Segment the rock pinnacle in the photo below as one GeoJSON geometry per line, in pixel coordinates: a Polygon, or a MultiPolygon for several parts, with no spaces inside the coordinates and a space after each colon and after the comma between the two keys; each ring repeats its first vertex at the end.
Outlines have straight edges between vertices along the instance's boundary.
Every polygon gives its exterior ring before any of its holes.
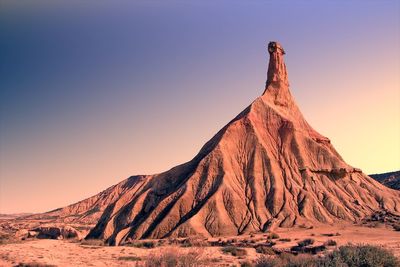
{"type": "Polygon", "coordinates": [[[277,42],[273,41],[268,43],[268,51],[270,55],[269,65],[267,75],[267,79],[264,94],[270,86],[275,87],[288,87],[289,83],[288,82],[287,72],[286,67],[283,56],[285,52],[282,46],[277,42]]]}

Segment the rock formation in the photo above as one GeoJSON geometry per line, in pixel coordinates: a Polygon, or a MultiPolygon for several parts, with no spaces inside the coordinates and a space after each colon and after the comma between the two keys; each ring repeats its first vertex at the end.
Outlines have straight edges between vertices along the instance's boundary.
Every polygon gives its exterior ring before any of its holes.
{"type": "Polygon", "coordinates": [[[46,213],[40,214],[35,214],[28,216],[24,216],[21,220],[45,220],[48,222],[52,222],[57,223],[61,222],[66,223],[82,223],[88,225],[92,225],[96,224],[107,206],[115,201],[130,188],[131,184],[130,183],[131,179],[128,179],[118,184],[113,186],[112,186],[98,194],[78,202],[68,206],[51,211],[46,213]]]}
{"type": "Polygon", "coordinates": [[[282,87],[288,87],[289,85],[286,67],[283,57],[285,53],[282,47],[279,43],[275,42],[270,42],[268,46],[268,51],[270,55],[269,67],[268,68],[266,86],[265,90],[263,94],[264,94],[269,86],[282,87]]]}
{"type": "Polygon", "coordinates": [[[104,210],[96,225],[86,238],[101,238],[112,244],[119,244],[131,239],[177,237],[196,235],[206,236],[235,235],[256,231],[265,231],[273,227],[308,226],[321,223],[334,223],[338,221],[356,222],[377,210],[400,211],[400,192],[386,188],[357,169],[346,164],[327,138],[316,132],[304,119],[290,92],[286,67],[284,61],[284,51],[281,45],[272,41],[268,47],[270,59],[265,92],[259,97],[208,141],[192,160],[160,174],[139,176],[133,176],[124,181],[89,199],[57,211],[55,216],[83,218],[95,207],[97,211],[104,210]]]}

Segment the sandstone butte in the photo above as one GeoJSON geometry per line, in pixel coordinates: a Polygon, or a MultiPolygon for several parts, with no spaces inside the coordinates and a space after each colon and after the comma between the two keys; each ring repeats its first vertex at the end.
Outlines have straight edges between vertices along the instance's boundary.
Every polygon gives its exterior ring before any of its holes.
{"type": "Polygon", "coordinates": [[[265,91],[203,146],[199,153],[190,161],[159,174],[133,176],[117,184],[94,196],[69,206],[36,216],[54,218],[58,221],[95,224],[86,238],[94,238],[103,239],[110,244],[118,245],[132,239],[197,236],[229,236],[252,232],[266,231],[276,227],[308,226],[341,222],[356,222],[375,211],[384,210],[396,213],[400,212],[400,192],[385,187],[359,170],[348,165],[333,147],[329,139],[316,132],[304,119],[289,90],[288,76],[284,60],[284,50],[278,42],[270,42],[268,46],[270,57],[265,91]]]}

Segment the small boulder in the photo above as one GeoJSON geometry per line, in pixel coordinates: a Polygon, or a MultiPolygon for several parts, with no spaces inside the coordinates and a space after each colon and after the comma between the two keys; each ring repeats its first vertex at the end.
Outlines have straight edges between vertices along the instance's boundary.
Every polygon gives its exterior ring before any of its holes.
{"type": "Polygon", "coordinates": [[[33,238],[37,237],[38,233],[39,232],[33,231],[28,231],[28,238],[33,238]]]}
{"type": "Polygon", "coordinates": [[[20,240],[23,240],[29,237],[29,231],[26,229],[22,229],[18,230],[15,234],[15,237],[20,240]]]}

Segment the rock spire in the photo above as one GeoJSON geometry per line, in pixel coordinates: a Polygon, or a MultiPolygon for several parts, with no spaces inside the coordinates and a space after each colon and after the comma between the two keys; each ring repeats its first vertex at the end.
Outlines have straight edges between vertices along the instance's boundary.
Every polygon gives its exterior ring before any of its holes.
{"type": "Polygon", "coordinates": [[[285,55],[285,52],[283,48],[280,43],[273,41],[268,43],[268,51],[270,55],[269,65],[267,74],[267,78],[265,90],[263,94],[267,91],[268,87],[272,86],[275,87],[288,87],[289,83],[288,81],[288,77],[283,55],[285,55]]]}

